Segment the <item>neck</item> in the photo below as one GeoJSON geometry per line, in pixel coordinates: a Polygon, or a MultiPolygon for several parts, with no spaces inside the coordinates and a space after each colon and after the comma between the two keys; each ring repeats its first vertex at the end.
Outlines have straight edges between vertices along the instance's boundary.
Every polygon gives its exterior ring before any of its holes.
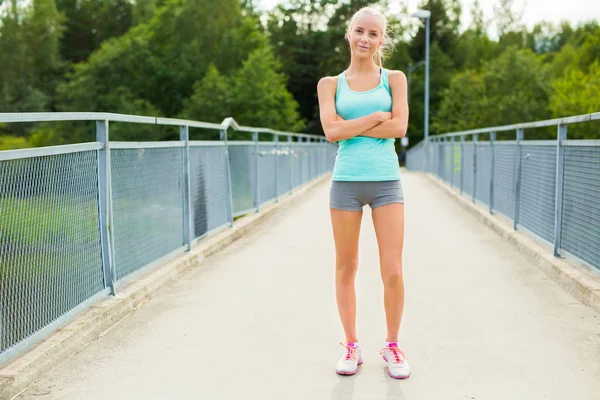
{"type": "Polygon", "coordinates": [[[357,59],[353,57],[351,60],[350,65],[347,70],[348,73],[352,75],[368,75],[378,73],[380,68],[373,59],[357,59]]]}

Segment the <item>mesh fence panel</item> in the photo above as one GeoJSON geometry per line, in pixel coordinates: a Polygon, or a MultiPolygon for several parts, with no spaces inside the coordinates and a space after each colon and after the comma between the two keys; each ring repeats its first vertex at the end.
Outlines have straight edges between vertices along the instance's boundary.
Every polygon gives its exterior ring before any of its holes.
{"type": "Polygon", "coordinates": [[[293,188],[298,187],[302,182],[302,170],[301,166],[302,160],[301,148],[299,144],[294,143],[291,145],[292,169],[292,182],[293,188]]]}
{"type": "Polygon", "coordinates": [[[310,147],[310,178],[311,180],[317,177],[318,175],[318,148],[319,150],[318,144],[312,144],[310,147]]]}
{"type": "Polygon", "coordinates": [[[453,185],[457,188],[461,188],[461,160],[462,156],[461,149],[461,145],[455,143],[452,147],[452,154],[453,162],[451,167],[452,169],[451,173],[453,185]]]}
{"type": "Polygon", "coordinates": [[[556,167],[556,146],[550,145],[525,145],[522,150],[522,164],[519,223],[524,227],[550,242],[554,242],[555,185],[556,167]]]}
{"type": "Polygon", "coordinates": [[[286,143],[280,143],[280,153],[277,159],[277,167],[279,171],[279,177],[278,175],[279,185],[279,195],[289,192],[292,188],[292,177],[291,175],[292,171],[291,167],[292,157],[290,153],[291,147],[286,143]]]}
{"type": "Polygon", "coordinates": [[[293,148],[295,154],[293,168],[296,176],[295,187],[304,184],[308,178],[308,161],[307,152],[304,144],[295,144],[293,148]]]}
{"type": "Polygon", "coordinates": [[[450,184],[451,184],[453,177],[453,167],[454,161],[453,144],[450,142],[446,142],[444,146],[445,150],[445,171],[444,180],[450,184]]]}
{"type": "Polygon", "coordinates": [[[40,157],[0,162],[0,353],[19,343],[105,288],[102,267],[98,220],[98,188],[97,151],[89,151],[61,155],[40,157]]]}
{"type": "Polygon", "coordinates": [[[277,194],[276,185],[276,175],[277,157],[275,153],[276,150],[274,142],[267,144],[259,144],[259,181],[260,187],[259,191],[260,195],[260,203],[262,204],[275,198],[277,194]]]}
{"type": "Polygon", "coordinates": [[[229,145],[229,157],[231,177],[233,204],[233,209],[234,213],[245,211],[254,208],[256,172],[255,167],[255,155],[254,157],[255,148],[253,144],[249,145],[229,145]]]}
{"type": "Polygon", "coordinates": [[[491,170],[491,156],[490,151],[491,147],[489,142],[479,142],[476,146],[477,151],[476,168],[476,177],[477,181],[476,188],[476,198],[485,204],[489,205],[490,184],[491,180],[490,176],[491,170]]]}
{"type": "Polygon", "coordinates": [[[183,245],[183,197],[182,148],[148,148],[146,149],[116,149],[111,151],[114,231],[115,265],[118,280],[177,249],[183,245]]]}
{"type": "Polygon", "coordinates": [[[445,175],[444,170],[445,172],[445,165],[446,165],[445,161],[446,155],[445,148],[445,144],[440,142],[437,146],[437,174],[440,178],[444,179],[445,175]]]}
{"type": "Polygon", "coordinates": [[[421,144],[419,144],[411,149],[411,150],[407,152],[406,159],[406,165],[408,170],[415,171],[424,171],[424,165],[425,147],[421,144]]]}
{"type": "Polygon", "coordinates": [[[561,238],[561,247],[583,260],[600,269],[600,147],[567,147],[565,149],[565,160],[563,206],[563,214],[561,238]]]}
{"type": "Polygon", "coordinates": [[[191,201],[192,237],[196,238],[228,222],[229,218],[228,210],[229,198],[227,183],[227,175],[225,159],[225,146],[192,146],[189,151],[190,155],[190,179],[191,201]]]}
{"type": "Polygon", "coordinates": [[[473,143],[464,143],[463,148],[464,152],[463,167],[464,168],[463,175],[463,192],[467,194],[472,196],[473,192],[474,166],[473,162],[474,154],[474,147],[473,143]]]}
{"type": "Polygon", "coordinates": [[[511,144],[505,143],[500,144],[496,143],[495,148],[494,183],[494,209],[510,218],[514,218],[515,206],[515,176],[516,154],[516,141],[511,144]]]}

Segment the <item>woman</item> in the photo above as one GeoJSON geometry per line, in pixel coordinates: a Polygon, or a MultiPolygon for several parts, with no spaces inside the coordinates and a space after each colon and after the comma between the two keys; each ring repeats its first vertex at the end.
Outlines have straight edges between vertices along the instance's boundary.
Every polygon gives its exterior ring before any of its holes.
{"type": "Polygon", "coordinates": [[[375,9],[367,7],[358,11],[351,19],[346,35],[351,51],[350,67],[336,77],[323,77],[317,86],[321,122],[328,140],[339,144],[330,191],[330,210],[336,253],[336,298],[339,313],[346,337],[344,354],[337,364],[337,374],[354,375],[363,361],[356,331],[356,302],[354,282],[357,269],[359,232],[361,223],[363,206],[370,205],[379,249],[380,270],[384,288],[384,302],[387,326],[386,344],[381,353],[388,366],[389,375],[394,378],[409,378],[410,372],[406,357],[398,345],[398,334],[404,306],[404,287],[402,271],[402,255],[404,236],[404,204],[399,165],[394,144],[396,138],[405,136],[408,120],[407,87],[405,75],[399,71],[391,71],[381,67],[385,50],[391,45],[387,32],[387,19],[375,9]]]}

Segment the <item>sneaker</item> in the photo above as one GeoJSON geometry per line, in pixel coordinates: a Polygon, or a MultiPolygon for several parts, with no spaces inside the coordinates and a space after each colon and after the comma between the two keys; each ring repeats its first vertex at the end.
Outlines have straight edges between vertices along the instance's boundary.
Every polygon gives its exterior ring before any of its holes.
{"type": "Polygon", "coordinates": [[[380,353],[385,361],[388,363],[388,373],[392,378],[399,379],[404,379],[410,377],[410,371],[406,356],[394,341],[386,347],[382,349],[380,353]]]}
{"type": "Polygon", "coordinates": [[[354,342],[350,342],[346,344],[340,342],[340,345],[346,349],[345,353],[340,359],[337,363],[336,372],[341,375],[352,375],[356,374],[358,370],[358,366],[363,362],[361,349],[355,346],[354,342]]]}

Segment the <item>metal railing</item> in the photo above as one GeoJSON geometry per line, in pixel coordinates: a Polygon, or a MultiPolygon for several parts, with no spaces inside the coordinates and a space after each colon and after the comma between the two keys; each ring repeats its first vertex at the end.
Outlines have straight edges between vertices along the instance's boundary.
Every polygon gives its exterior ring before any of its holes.
{"type": "Polygon", "coordinates": [[[101,113],[0,113],[0,122],[95,121],[96,141],[90,143],[6,151],[0,151],[0,363],[5,362],[43,338],[100,299],[114,293],[119,286],[152,267],[187,251],[200,239],[224,228],[233,226],[235,217],[260,210],[267,202],[277,202],[281,196],[292,193],[298,187],[330,171],[333,166],[336,148],[319,136],[240,126],[231,117],[218,124],[182,120],[101,113]],[[180,141],[155,142],[114,142],[109,140],[109,124],[114,121],[143,124],[171,125],[179,128],[180,141]],[[189,128],[219,130],[219,141],[194,141],[189,139],[189,128]],[[229,128],[239,131],[252,133],[252,141],[228,141],[229,128]]]}
{"type": "Polygon", "coordinates": [[[457,132],[431,137],[428,142],[421,142],[407,152],[407,169],[428,172],[436,175],[476,202],[487,205],[491,214],[497,212],[511,219],[515,230],[522,230],[534,235],[552,248],[555,256],[569,257],[596,272],[600,272],[600,140],[567,140],[567,125],[576,123],[600,121],[600,112],[566,118],[457,132]],[[525,130],[549,127],[556,126],[557,132],[555,140],[526,140],[525,130]],[[514,140],[497,140],[497,134],[514,131],[514,140]],[[480,141],[480,135],[487,135],[488,141],[480,141]]]}

